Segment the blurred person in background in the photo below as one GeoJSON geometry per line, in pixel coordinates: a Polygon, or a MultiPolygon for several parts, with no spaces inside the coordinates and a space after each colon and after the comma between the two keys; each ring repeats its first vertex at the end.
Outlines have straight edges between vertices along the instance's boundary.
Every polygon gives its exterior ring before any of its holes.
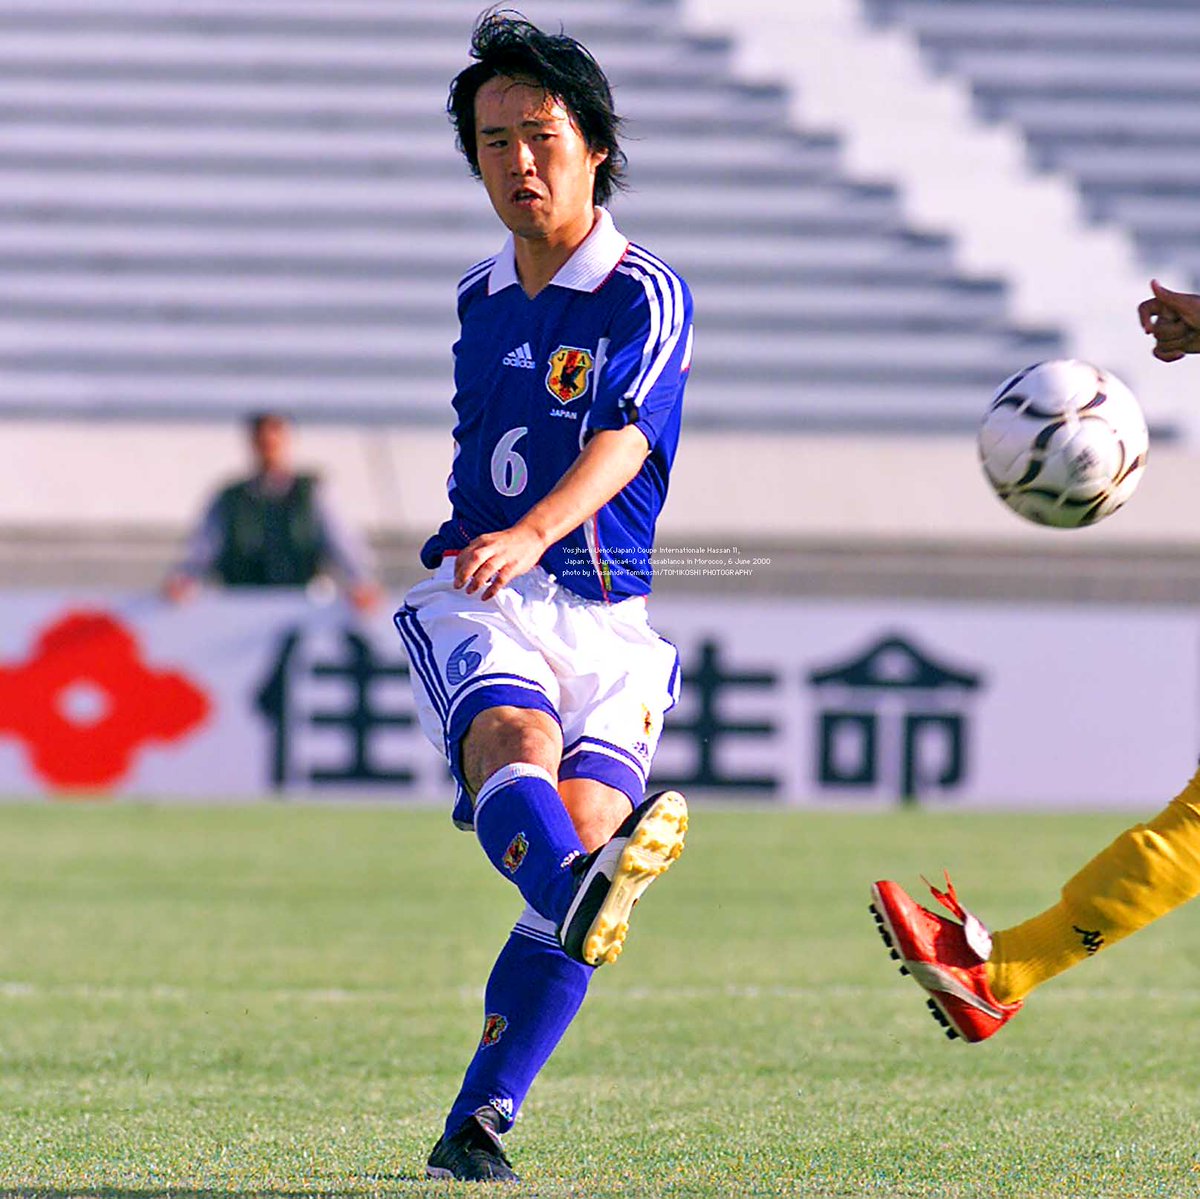
{"type": "Polygon", "coordinates": [[[192,599],[206,578],[229,588],[308,587],[334,575],[357,610],[366,612],[377,608],[382,595],[366,544],[335,515],[320,479],[314,474],[297,472],[294,465],[294,442],[291,421],[281,413],[265,412],[250,417],[247,426],[254,467],[253,474],[222,487],[208,505],[201,520],[189,538],[183,559],[166,578],[162,591],[168,600],[178,603],[192,599]]]}
{"type": "MultiPolygon", "coordinates": [[[[1200,774],[1198,770],[1182,792],[1148,822],[1126,830],[1063,885],[1058,903],[1020,924],[992,933],[959,902],[947,875],[945,892],[927,883],[936,900],[958,919],[952,921],[917,904],[897,883],[883,879],[872,886],[872,910],[882,936],[905,972],[927,992],[930,1011],[951,1037],[976,1042],[989,1038],[1015,1016],[1033,989],[1200,895],[1200,774]]],[[[1154,339],[1153,355],[1166,363],[1200,352],[1200,295],[1172,291],[1152,279],[1150,296],[1137,307],[1143,331],[1154,339]]]]}

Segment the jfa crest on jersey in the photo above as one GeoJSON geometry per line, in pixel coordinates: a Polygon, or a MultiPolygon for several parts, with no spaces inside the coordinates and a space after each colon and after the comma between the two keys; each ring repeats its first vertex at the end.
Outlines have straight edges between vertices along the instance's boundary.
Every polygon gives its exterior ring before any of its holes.
{"type": "Polygon", "coordinates": [[[570,403],[585,394],[593,366],[593,357],[587,349],[571,346],[560,346],[551,356],[545,382],[549,392],[562,403],[570,403]]]}
{"type": "Polygon", "coordinates": [[[594,228],[546,287],[530,298],[521,287],[512,237],[498,255],[471,267],[458,286],[461,335],[455,346],[455,457],[448,489],[454,513],[422,549],[423,564],[433,569],[446,551],[461,549],[479,535],[511,527],[554,488],[595,433],[636,425],[650,450],[637,476],[589,520],[545,551],[540,564],[565,587],[588,599],[616,600],[649,593],[651,548],[679,435],[681,401],[691,357],[691,297],[683,280],[667,265],[617,232],[607,211],[598,208],[594,228]]]}

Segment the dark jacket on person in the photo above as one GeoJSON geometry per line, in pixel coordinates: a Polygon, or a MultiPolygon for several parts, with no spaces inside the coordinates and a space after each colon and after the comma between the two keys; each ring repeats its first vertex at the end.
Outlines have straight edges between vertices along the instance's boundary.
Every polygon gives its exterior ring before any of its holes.
{"type": "Polygon", "coordinates": [[[217,516],[221,528],[220,547],[212,567],[214,575],[227,587],[304,586],[314,578],[322,564],[322,535],[314,503],[315,476],[297,474],[288,489],[277,493],[264,490],[254,478],[237,482],[224,488],[216,498],[217,516]]]}

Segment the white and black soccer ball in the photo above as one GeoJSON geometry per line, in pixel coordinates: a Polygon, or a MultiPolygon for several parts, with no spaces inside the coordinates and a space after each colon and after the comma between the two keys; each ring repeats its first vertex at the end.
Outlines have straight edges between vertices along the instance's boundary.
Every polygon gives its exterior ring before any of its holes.
{"type": "Polygon", "coordinates": [[[1000,499],[1019,515],[1037,524],[1070,529],[1093,524],[1112,514],[1128,500],[1139,484],[1148,455],[1148,429],[1141,409],[1131,390],[1112,374],[1083,361],[1066,359],[1041,362],[1009,377],[997,391],[979,429],[978,450],[984,472],[1000,499]]]}

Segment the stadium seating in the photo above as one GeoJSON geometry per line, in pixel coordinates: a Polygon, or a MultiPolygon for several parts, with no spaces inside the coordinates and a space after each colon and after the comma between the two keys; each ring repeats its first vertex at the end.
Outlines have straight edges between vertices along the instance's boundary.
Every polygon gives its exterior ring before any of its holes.
{"type": "Polygon", "coordinates": [[[1200,75],[1195,66],[1200,47],[1200,9],[1188,0],[1143,0],[1136,4],[1114,4],[1104,0],[1059,0],[1052,4],[1015,0],[863,0],[877,21],[899,22],[915,34],[935,71],[956,73],[971,84],[979,112],[987,119],[1010,121],[1022,130],[1037,168],[1062,172],[1076,182],[1088,213],[1094,220],[1116,222],[1129,230],[1149,265],[1175,264],[1200,281],[1200,134],[1186,119],[1200,99],[1200,75]]]}
{"type": "MultiPolygon", "coordinates": [[[[447,80],[465,61],[466,39],[480,0],[348,0],[337,5],[300,0],[285,8],[265,0],[10,0],[0,12],[0,264],[6,300],[0,313],[0,412],[212,417],[273,404],[332,421],[446,421],[455,279],[466,266],[493,251],[504,235],[456,151],[443,111],[447,80]]],[[[1061,348],[1056,331],[1013,328],[1002,281],[968,278],[956,269],[951,241],[907,228],[890,186],[848,177],[834,131],[792,128],[781,90],[736,79],[727,40],[683,34],[674,0],[532,0],[521,7],[534,19],[563,24],[593,48],[612,76],[628,125],[631,195],[613,205],[622,227],[676,265],[693,285],[699,314],[691,418],[696,425],[783,428],[963,430],[976,423],[980,396],[1013,369],[1061,348]],[[871,312],[869,337],[856,317],[871,312]]]]}

